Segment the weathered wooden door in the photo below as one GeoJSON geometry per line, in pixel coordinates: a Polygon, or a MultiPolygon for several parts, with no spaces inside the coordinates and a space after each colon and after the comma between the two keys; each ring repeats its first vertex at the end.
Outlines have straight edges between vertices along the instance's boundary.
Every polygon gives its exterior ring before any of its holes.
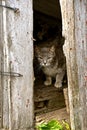
{"type": "Polygon", "coordinates": [[[32,4],[32,0],[1,0],[0,3],[0,14],[0,128],[12,130],[29,130],[33,129],[33,102],[33,43],[32,39],[33,27],[33,17],[32,4]]]}
{"type": "MultiPolygon", "coordinates": [[[[2,57],[1,59],[2,53],[2,45],[1,40],[2,42],[2,34],[1,36],[2,32],[2,8],[0,8],[0,71],[1,69],[1,63],[2,57]]],[[[1,78],[1,74],[0,76],[0,128],[2,128],[2,91],[1,78]]],[[[2,3],[0,0],[0,5],[2,3]]]]}
{"type": "Polygon", "coordinates": [[[69,103],[70,105],[70,113],[71,129],[74,130],[86,130],[87,128],[87,0],[60,0],[62,16],[63,28],[63,35],[64,35],[66,40],[65,41],[64,50],[66,57],[67,64],[68,82],[69,103]]]}

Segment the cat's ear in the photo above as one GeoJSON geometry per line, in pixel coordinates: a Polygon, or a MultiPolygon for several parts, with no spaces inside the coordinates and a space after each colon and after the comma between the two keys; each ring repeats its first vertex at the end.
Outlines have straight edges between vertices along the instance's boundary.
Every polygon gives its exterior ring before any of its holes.
{"type": "Polygon", "coordinates": [[[40,55],[40,50],[38,46],[35,45],[34,51],[35,57],[38,57],[39,53],[40,55]]]}
{"type": "Polygon", "coordinates": [[[55,45],[51,46],[50,50],[51,52],[55,52],[55,46],[53,46],[55,45]]]}

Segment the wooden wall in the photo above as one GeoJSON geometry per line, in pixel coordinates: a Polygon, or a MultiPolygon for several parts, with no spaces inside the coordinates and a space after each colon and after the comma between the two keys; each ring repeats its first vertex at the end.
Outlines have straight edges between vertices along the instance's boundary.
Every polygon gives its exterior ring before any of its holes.
{"type": "MultiPolygon", "coordinates": [[[[0,97],[1,95],[1,88],[3,88],[2,92],[3,94],[2,102],[3,100],[2,111],[3,116],[2,119],[2,128],[5,130],[7,129],[12,130],[29,130],[33,129],[34,116],[33,107],[33,43],[32,39],[33,27],[33,18],[32,1],[30,0],[25,0],[27,1],[21,0],[22,1],[14,0],[3,0],[2,4],[7,5],[10,7],[16,8],[20,9],[16,12],[12,9],[4,8],[0,7],[0,18],[2,15],[2,22],[3,24],[0,23],[0,29],[2,28],[2,31],[0,30],[0,36],[2,36],[1,42],[3,46],[2,45],[2,50],[0,47],[0,54],[2,58],[2,66],[0,60],[0,68],[3,67],[0,71],[4,72],[2,76],[1,75],[2,80],[2,84],[0,84],[0,97]],[[8,76],[6,76],[6,71],[7,73],[8,76]]],[[[0,110],[0,115],[1,113],[1,108],[0,110]]]]}
{"type": "MultiPolygon", "coordinates": [[[[87,0],[84,0],[80,1],[78,0],[74,2],[75,12],[75,32],[76,48],[76,55],[77,59],[78,71],[78,76],[79,92],[79,112],[78,110],[80,121],[79,123],[81,123],[81,130],[86,130],[87,128],[87,115],[86,117],[87,113],[87,0]]],[[[77,122],[78,124],[78,121],[77,122]]]]}
{"type": "MultiPolygon", "coordinates": [[[[2,8],[0,8],[0,72],[2,67],[1,66],[2,62],[1,64],[2,58],[2,41],[1,43],[2,39],[2,8]]],[[[2,91],[1,78],[1,74],[0,76],[0,129],[2,126],[2,94],[3,96],[2,91]]],[[[0,0],[0,5],[2,3],[0,0]]]]}
{"type": "Polygon", "coordinates": [[[64,50],[66,57],[67,64],[68,82],[69,104],[70,106],[70,113],[71,129],[74,130],[86,130],[87,128],[87,90],[86,91],[87,87],[87,1],[85,0],[60,0],[61,7],[62,11],[63,32],[63,36],[64,35],[66,39],[65,41],[64,50]]]}

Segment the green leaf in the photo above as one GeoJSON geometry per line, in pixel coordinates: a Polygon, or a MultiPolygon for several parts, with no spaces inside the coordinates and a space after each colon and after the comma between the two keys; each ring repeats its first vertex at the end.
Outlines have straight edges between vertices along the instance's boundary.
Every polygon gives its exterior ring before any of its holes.
{"type": "Polygon", "coordinates": [[[37,127],[38,130],[70,130],[69,124],[67,122],[63,121],[61,122],[63,123],[61,123],[56,120],[52,120],[47,123],[42,123],[39,125],[37,127]]]}
{"type": "Polygon", "coordinates": [[[70,127],[68,123],[64,121],[62,121],[64,126],[66,129],[66,130],[70,130],[70,127]]]}
{"type": "Polygon", "coordinates": [[[38,130],[48,130],[47,124],[45,123],[43,123],[37,126],[38,130]]]}
{"type": "Polygon", "coordinates": [[[63,126],[57,121],[56,120],[52,120],[47,123],[43,123],[38,126],[38,130],[63,130],[63,126]]]}
{"type": "Polygon", "coordinates": [[[49,121],[47,125],[50,129],[51,130],[63,130],[63,128],[61,124],[57,121],[56,120],[53,120],[49,121]]]}

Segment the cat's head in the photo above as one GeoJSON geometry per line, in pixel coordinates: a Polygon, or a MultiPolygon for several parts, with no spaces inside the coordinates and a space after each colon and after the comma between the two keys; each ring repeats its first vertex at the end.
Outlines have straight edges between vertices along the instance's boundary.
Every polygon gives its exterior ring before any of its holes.
{"type": "Polygon", "coordinates": [[[35,55],[37,58],[41,67],[44,67],[51,66],[53,61],[54,61],[55,55],[55,46],[47,47],[40,47],[36,46],[35,49],[35,55]]]}

